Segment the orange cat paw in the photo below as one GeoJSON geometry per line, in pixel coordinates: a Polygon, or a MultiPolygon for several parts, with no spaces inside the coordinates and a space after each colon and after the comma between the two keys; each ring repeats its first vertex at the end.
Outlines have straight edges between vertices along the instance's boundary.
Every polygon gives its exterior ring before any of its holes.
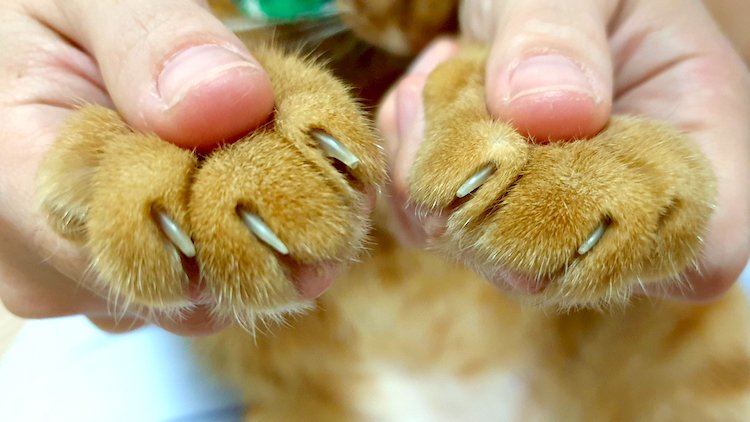
{"type": "Polygon", "coordinates": [[[43,161],[38,178],[39,202],[51,225],[62,235],[87,247],[95,273],[119,297],[132,304],[177,313],[196,304],[210,306],[216,316],[250,324],[257,316],[273,316],[302,309],[327,286],[320,283],[328,268],[354,259],[364,248],[375,186],[381,185],[385,177],[382,154],[369,124],[345,87],[315,64],[268,49],[254,53],[271,77],[277,104],[273,121],[241,140],[202,157],[154,137],[130,131],[115,112],[91,105],[77,111],[43,161]],[[188,272],[184,268],[198,268],[199,277],[188,272]]]}
{"type": "Polygon", "coordinates": [[[531,144],[506,124],[492,121],[485,110],[483,81],[484,53],[475,51],[443,64],[432,74],[425,89],[426,135],[409,178],[410,196],[418,207],[447,217],[446,229],[435,238],[435,246],[445,253],[461,259],[491,281],[529,293],[543,303],[568,307],[625,301],[639,284],[653,283],[676,277],[696,260],[713,206],[716,185],[709,163],[694,143],[669,126],[641,118],[615,116],[607,127],[592,140],[531,144]]]}

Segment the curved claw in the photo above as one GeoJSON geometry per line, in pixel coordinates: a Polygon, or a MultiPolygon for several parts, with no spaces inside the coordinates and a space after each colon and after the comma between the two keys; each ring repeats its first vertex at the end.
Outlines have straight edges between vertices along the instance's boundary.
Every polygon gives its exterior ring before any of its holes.
{"type": "Polygon", "coordinates": [[[491,175],[495,172],[496,168],[494,164],[488,163],[480,169],[473,175],[466,180],[458,189],[456,193],[456,198],[462,198],[471,193],[487,181],[491,175]]]}
{"type": "Polygon", "coordinates": [[[181,229],[177,223],[162,210],[159,210],[154,213],[159,226],[164,234],[179,250],[183,255],[189,258],[195,257],[196,252],[195,247],[189,235],[188,235],[181,229]]]}
{"type": "Polygon", "coordinates": [[[606,230],[608,225],[607,225],[606,221],[601,221],[596,228],[583,243],[577,250],[577,255],[583,255],[590,251],[600,240],[606,230]]]}
{"type": "Polygon", "coordinates": [[[360,160],[342,143],[327,133],[319,129],[315,129],[310,132],[310,135],[316,139],[327,155],[341,162],[350,168],[355,169],[360,164],[360,160]]]}
{"type": "Polygon", "coordinates": [[[262,241],[280,254],[284,255],[288,255],[289,251],[287,247],[273,232],[259,216],[242,208],[238,208],[238,214],[251,232],[262,241]]]}

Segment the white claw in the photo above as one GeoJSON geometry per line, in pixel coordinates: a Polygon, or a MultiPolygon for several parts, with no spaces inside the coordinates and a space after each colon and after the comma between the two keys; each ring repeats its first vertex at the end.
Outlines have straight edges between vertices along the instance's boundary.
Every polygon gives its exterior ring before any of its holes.
{"type": "Polygon", "coordinates": [[[327,155],[341,162],[350,168],[355,169],[360,164],[360,160],[344,145],[339,141],[327,133],[321,130],[316,129],[311,131],[311,135],[318,141],[321,147],[327,155]]]}
{"type": "Polygon", "coordinates": [[[196,253],[195,247],[190,237],[178,226],[176,222],[163,211],[156,211],[155,214],[159,225],[162,231],[165,235],[180,251],[183,255],[189,258],[193,258],[196,253]]]}
{"type": "Polygon", "coordinates": [[[599,241],[607,229],[607,225],[602,220],[597,227],[578,249],[577,251],[578,255],[583,255],[590,251],[599,241]]]}
{"type": "Polygon", "coordinates": [[[287,247],[273,232],[260,217],[244,209],[240,208],[237,212],[252,233],[258,237],[262,241],[282,255],[286,255],[290,252],[287,247]]]}
{"type": "Polygon", "coordinates": [[[462,198],[471,193],[487,181],[487,180],[494,172],[496,168],[494,164],[490,163],[484,166],[473,175],[466,180],[459,188],[456,193],[456,198],[462,198]]]}

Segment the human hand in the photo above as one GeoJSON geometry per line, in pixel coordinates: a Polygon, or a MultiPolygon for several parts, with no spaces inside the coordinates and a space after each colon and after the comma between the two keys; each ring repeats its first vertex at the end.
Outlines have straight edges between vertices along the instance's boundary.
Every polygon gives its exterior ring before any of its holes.
{"type": "MultiPolygon", "coordinates": [[[[699,268],[685,275],[691,287],[645,292],[697,301],[708,300],[725,292],[736,280],[750,255],[750,197],[744,182],[750,179],[750,83],[747,69],[699,1],[647,0],[566,1],[536,0],[526,2],[465,0],[461,6],[461,29],[464,37],[491,44],[491,51],[487,66],[486,99],[489,112],[496,118],[512,122],[519,131],[540,139],[570,139],[595,135],[606,123],[611,112],[643,115],[668,122],[687,133],[697,142],[711,162],[718,179],[718,205],[711,219],[699,268]]],[[[391,205],[397,214],[403,241],[422,246],[444,221],[433,216],[417,218],[415,211],[407,206],[409,195],[406,179],[422,138],[423,126],[421,91],[430,72],[441,62],[455,55],[460,47],[454,40],[439,40],[426,50],[383,102],[377,122],[386,139],[386,149],[391,165],[391,205]]]]}
{"type": "Polygon", "coordinates": [[[173,332],[190,335],[211,332],[219,329],[200,306],[182,320],[173,320],[164,315],[141,315],[131,311],[113,318],[113,303],[88,274],[86,254],[52,232],[36,209],[33,198],[37,167],[64,120],[83,102],[115,107],[134,128],[157,133],[161,137],[186,148],[205,150],[250,131],[267,119],[273,107],[271,85],[265,73],[240,41],[210,13],[204,1],[176,0],[151,1],[15,0],[0,3],[0,168],[0,199],[0,297],[10,312],[29,318],[84,314],[101,327],[113,331],[127,330],[151,321],[173,332]]]}

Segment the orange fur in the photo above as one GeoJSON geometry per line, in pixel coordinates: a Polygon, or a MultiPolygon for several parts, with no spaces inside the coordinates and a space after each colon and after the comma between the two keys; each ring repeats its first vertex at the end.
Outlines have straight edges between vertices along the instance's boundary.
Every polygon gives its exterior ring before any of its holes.
{"type": "MultiPolygon", "coordinates": [[[[236,143],[202,157],[127,128],[113,112],[87,105],[76,114],[47,155],[38,176],[40,206],[55,230],[88,248],[96,273],[117,294],[137,305],[168,310],[186,307],[188,286],[176,249],[165,240],[153,220],[154,208],[165,212],[193,237],[197,250],[196,261],[217,317],[232,318],[246,326],[261,318],[308,310],[253,336],[235,325],[197,344],[217,372],[241,388],[249,406],[248,421],[385,419],[382,376],[393,372],[408,379],[442,380],[489,391],[491,400],[435,403],[447,415],[454,405],[482,409],[508,392],[494,389],[497,374],[511,374],[524,385],[520,420],[695,420],[738,421],[750,418],[750,317],[744,295],[736,288],[714,303],[699,306],[630,296],[637,283],[669,283],[696,260],[714,198],[715,183],[710,166],[692,141],[663,124],[636,117],[618,116],[594,139],[569,143],[533,144],[487,114],[482,93],[485,50],[468,46],[462,55],[440,66],[430,77],[424,92],[427,134],[409,178],[412,201],[421,208],[447,215],[448,228],[434,243],[439,254],[402,248],[383,229],[389,216],[376,212],[372,254],[347,270],[313,310],[295,291],[290,272],[295,265],[352,261],[363,253],[369,224],[365,190],[384,183],[386,166],[367,118],[342,83],[312,61],[253,44],[252,51],[270,74],[277,102],[274,120],[236,143]],[[550,284],[527,303],[506,297],[464,266],[492,278],[499,267],[546,279],[550,284]],[[308,134],[319,128],[339,139],[362,161],[360,165],[341,174],[308,134]],[[238,205],[258,214],[289,248],[291,257],[282,257],[252,235],[237,217],[238,205]],[[475,172],[489,162],[497,167],[491,177],[468,197],[456,200],[456,190],[475,172]],[[579,255],[576,250],[603,219],[608,224],[604,236],[589,252],[579,255]]],[[[489,421],[506,415],[482,414],[489,421]]]]}

